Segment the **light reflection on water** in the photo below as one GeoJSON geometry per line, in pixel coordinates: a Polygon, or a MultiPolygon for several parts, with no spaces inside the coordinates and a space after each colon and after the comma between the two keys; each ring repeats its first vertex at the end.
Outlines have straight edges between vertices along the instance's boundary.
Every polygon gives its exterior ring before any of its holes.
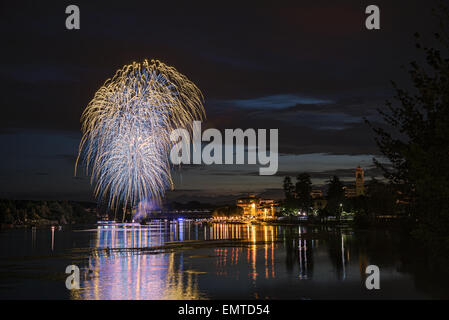
{"type": "MultiPolygon", "coordinates": [[[[259,257],[263,261],[264,268],[262,276],[266,278],[275,278],[274,254],[278,228],[271,226],[260,227],[236,224],[215,224],[197,223],[190,221],[167,222],[161,221],[147,226],[116,226],[98,227],[95,238],[91,240],[92,247],[100,249],[129,249],[158,247],[177,241],[240,240],[249,240],[254,243],[244,248],[239,247],[223,248],[213,248],[213,254],[207,257],[214,257],[213,270],[209,268],[204,271],[190,270],[184,266],[184,251],[168,252],[153,254],[147,254],[137,251],[123,251],[119,250],[105,251],[96,251],[90,256],[81,286],[81,290],[72,291],[71,299],[204,299],[208,297],[198,289],[198,276],[205,273],[212,272],[217,276],[228,276],[227,269],[243,262],[250,267],[249,276],[254,282],[259,275],[257,269],[257,263],[259,252],[263,247],[263,259],[259,257]],[[255,243],[259,241],[265,242],[261,248],[255,243]]],[[[190,258],[203,258],[204,256],[190,255],[190,258]]],[[[202,244],[198,242],[200,251],[202,244]]]]}
{"type": "MultiPolygon", "coordinates": [[[[434,294],[448,297],[447,287],[441,290],[428,285],[422,290],[410,272],[413,260],[417,257],[417,252],[404,250],[395,234],[389,231],[363,232],[339,228],[274,225],[257,225],[210,223],[202,223],[186,220],[176,221],[156,221],[146,226],[133,225],[86,228],[80,230],[60,229],[35,229],[0,232],[0,298],[25,297],[30,298],[109,299],[343,299],[383,299],[428,298],[434,294]],[[371,264],[377,264],[381,270],[381,291],[367,291],[364,285],[366,267],[371,264]],[[76,263],[81,269],[80,289],[68,291],[65,287],[65,266],[76,263]]],[[[427,280],[429,274],[418,269],[417,276],[427,280]]]]}
{"type": "MultiPolygon", "coordinates": [[[[259,286],[271,282],[293,276],[295,281],[313,278],[313,250],[318,246],[320,240],[303,238],[306,234],[306,228],[301,226],[287,227],[268,225],[262,226],[235,224],[209,224],[186,221],[176,222],[157,222],[147,226],[138,227],[98,228],[92,246],[99,249],[130,249],[162,247],[162,252],[147,252],[139,250],[105,250],[95,251],[89,258],[89,268],[93,272],[83,280],[80,291],[73,295],[73,299],[204,299],[216,297],[214,282],[220,283],[223,279],[245,283],[251,292],[247,298],[261,298],[259,286]],[[177,242],[186,242],[185,247],[165,251],[163,245],[177,242]],[[215,246],[210,246],[210,240],[240,240],[243,242],[233,243],[221,242],[215,246]],[[189,247],[192,240],[197,241],[194,248],[189,247]],[[204,280],[200,286],[200,277],[204,280]]],[[[337,274],[336,279],[345,281],[349,249],[345,247],[345,235],[340,232],[336,253],[337,274]]],[[[266,293],[263,293],[264,297],[272,297],[266,293]]],[[[364,277],[359,272],[356,277],[364,277]]]]}

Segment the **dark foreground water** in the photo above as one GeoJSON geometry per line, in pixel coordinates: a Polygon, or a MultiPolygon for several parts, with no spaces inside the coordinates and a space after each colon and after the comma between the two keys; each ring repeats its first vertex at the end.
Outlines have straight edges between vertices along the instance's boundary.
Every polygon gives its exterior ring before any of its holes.
{"type": "Polygon", "coordinates": [[[185,221],[168,222],[160,221],[148,226],[89,227],[25,229],[0,231],[0,299],[359,299],[412,299],[449,298],[449,290],[438,277],[427,269],[428,260],[421,258],[422,254],[395,232],[386,230],[362,231],[340,228],[315,228],[299,226],[258,226],[231,224],[210,224],[185,221]],[[80,290],[69,290],[65,288],[66,266],[74,264],[81,269],[80,290]],[[380,290],[367,290],[365,286],[365,268],[372,264],[380,267],[380,290]]]}

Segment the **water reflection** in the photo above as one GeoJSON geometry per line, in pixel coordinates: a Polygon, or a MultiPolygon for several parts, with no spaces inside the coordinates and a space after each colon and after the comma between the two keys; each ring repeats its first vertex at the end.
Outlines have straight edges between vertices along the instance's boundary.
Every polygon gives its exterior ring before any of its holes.
{"type": "Polygon", "coordinates": [[[78,290],[72,298],[79,299],[200,299],[202,297],[198,289],[198,274],[187,272],[183,269],[182,262],[182,255],[177,256],[173,253],[160,255],[120,254],[100,255],[94,256],[89,259],[91,273],[86,274],[82,282],[82,290],[78,290]]]}
{"type": "MultiPolygon", "coordinates": [[[[145,254],[124,250],[115,250],[111,251],[94,251],[89,258],[88,265],[84,273],[84,278],[81,285],[82,289],[72,295],[72,299],[198,299],[203,298],[198,289],[198,274],[184,268],[182,253],[145,254]]],[[[164,222],[153,223],[149,226],[118,226],[98,227],[95,237],[92,241],[93,247],[103,249],[126,249],[156,247],[172,241],[184,241],[186,232],[191,235],[190,225],[187,232],[183,220],[176,223],[164,222]]]]}
{"type": "Polygon", "coordinates": [[[158,221],[146,226],[116,226],[98,227],[96,235],[91,241],[91,246],[97,249],[113,249],[111,250],[94,250],[88,260],[80,290],[71,296],[75,299],[198,299],[211,297],[208,289],[199,290],[210,285],[200,285],[200,279],[211,282],[210,277],[247,281],[250,287],[257,291],[259,281],[269,281],[278,278],[278,270],[282,273],[281,278],[287,275],[300,280],[308,280],[314,278],[314,252],[326,243],[323,249],[327,250],[337,279],[346,280],[346,269],[349,259],[349,249],[344,245],[351,236],[340,231],[339,235],[332,234],[326,239],[317,239],[313,231],[309,235],[305,227],[285,227],[269,225],[264,226],[216,223],[212,224],[201,223],[185,220],[179,221],[158,221]],[[185,242],[185,246],[164,250],[164,245],[185,242]],[[161,251],[147,252],[137,248],[161,248],[161,251]],[[221,240],[218,245],[212,245],[209,240],[221,240]],[[223,240],[230,240],[229,244],[223,240]]]}
{"type": "Polygon", "coordinates": [[[185,220],[173,221],[156,221],[147,226],[133,225],[120,225],[77,230],[46,228],[0,232],[0,271],[8,281],[7,285],[16,291],[8,291],[8,298],[22,297],[25,291],[28,298],[39,298],[44,292],[46,298],[60,298],[68,295],[72,299],[244,299],[252,298],[273,299],[346,299],[392,299],[449,297],[449,279],[441,271],[447,265],[428,255],[408,238],[387,230],[361,231],[340,228],[268,225],[227,224],[221,223],[208,224],[185,220]],[[77,264],[81,270],[81,289],[69,291],[63,286],[64,280],[59,276],[51,281],[52,275],[60,275],[68,264],[77,264]],[[379,265],[381,272],[381,290],[373,293],[364,287],[366,267],[371,264],[379,265]]]}

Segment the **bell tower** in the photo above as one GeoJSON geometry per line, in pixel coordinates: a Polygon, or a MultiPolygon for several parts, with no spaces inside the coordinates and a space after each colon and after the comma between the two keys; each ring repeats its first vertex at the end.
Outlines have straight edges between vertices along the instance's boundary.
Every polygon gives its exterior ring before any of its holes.
{"type": "Polygon", "coordinates": [[[355,171],[356,179],[356,196],[364,195],[364,170],[359,166],[358,166],[355,171]]]}

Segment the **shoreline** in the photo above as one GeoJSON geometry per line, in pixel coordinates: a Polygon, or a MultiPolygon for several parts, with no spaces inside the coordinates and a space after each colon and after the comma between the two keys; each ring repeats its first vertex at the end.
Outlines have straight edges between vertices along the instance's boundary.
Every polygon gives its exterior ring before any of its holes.
{"type": "MultiPolygon", "coordinates": [[[[328,221],[324,222],[301,220],[292,220],[288,219],[282,220],[273,220],[265,221],[261,220],[249,221],[228,221],[224,220],[216,221],[212,219],[203,219],[205,220],[196,221],[199,223],[214,224],[235,224],[257,226],[297,226],[320,227],[339,227],[341,228],[348,227],[360,229],[374,229],[379,228],[408,229],[409,223],[400,219],[389,221],[380,220],[373,223],[365,224],[361,225],[356,223],[352,220],[348,221],[328,221]]],[[[34,221],[30,223],[20,224],[6,224],[4,223],[0,224],[0,231],[7,230],[34,228],[57,227],[71,226],[88,225],[98,225],[98,223],[61,223],[57,221],[45,220],[47,221],[34,221]]],[[[147,222],[164,220],[171,221],[175,221],[178,219],[161,219],[155,218],[147,220],[143,223],[138,223],[143,226],[149,223],[147,222]]],[[[187,221],[191,219],[183,219],[187,221]]]]}

